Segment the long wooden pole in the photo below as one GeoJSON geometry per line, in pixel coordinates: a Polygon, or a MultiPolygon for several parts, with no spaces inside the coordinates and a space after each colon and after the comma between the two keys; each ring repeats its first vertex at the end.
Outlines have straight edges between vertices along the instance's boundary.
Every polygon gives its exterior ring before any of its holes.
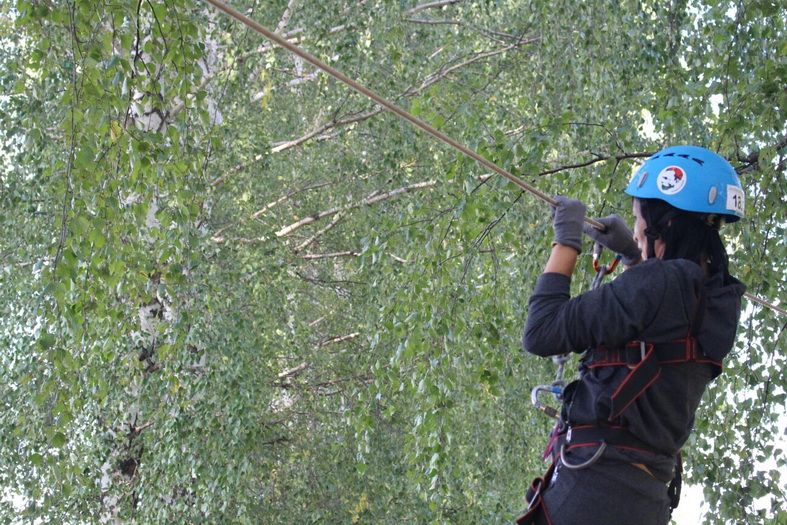
{"type": "MultiPolygon", "coordinates": [[[[303,59],[363,95],[442,142],[448,145],[487,168],[500,175],[554,207],[556,203],[553,198],[506,170],[436,129],[410,113],[364,86],[307,52],[238,11],[221,0],[205,0],[213,6],[239,21],[271,41],[303,59]]],[[[585,222],[598,229],[605,229],[602,224],[590,218],[585,218],[585,222]]]]}
{"type": "MultiPolygon", "coordinates": [[[[487,168],[504,177],[526,191],[532,194],[554,207],[556,203],[554,199],[506,170],[436,129],[420,119],[345,75],[279,35],[267,29],[263,26],[220,0],[203,0],[262,35],[269,40],[296,55],[367,97],[440,141],[448,145],[487,168]]],[[[754,302],[767,307],[787,317],[787,310],[746,292],[745,297],[754,302]]],[[[605,229],[604,225],[594,219],[585,217],[584,221],[594,227],[601,230],[605,229]]]]}

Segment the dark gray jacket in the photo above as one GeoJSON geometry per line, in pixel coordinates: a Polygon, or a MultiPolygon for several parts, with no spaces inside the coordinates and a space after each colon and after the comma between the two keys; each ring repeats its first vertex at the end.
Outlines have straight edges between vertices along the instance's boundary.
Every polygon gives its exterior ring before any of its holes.
{"type": "MultiPolygon", "coordinates": [[[[725,284],[719,274],[705,280],[701,267],[690,261],[651,259],[628,269],[610,283],[573,298],[569,295],[570,277],[554,273],[545,273],[540,276],[529,302],[529,311],[523,341],[525,350],[540,356],[577,352],[602,345],[613,348],[634,340],[656,343],[671,341],[688,336],[700,288],[704,287],[705,311],[696,338],[705,355],[717,360],[723,359],[732,348],[739,319],[741,298],[746,288],[735,279],[725,284]]],[[[694,423],[694,415],[706,386],[714,376],[713,364],[686,363],[664,366],[661,375],[654,385],[623,413],[620,421],[634,435],[662,454],[665,469],[688,438],[694,423]]],[[[624,367],[581,369],[581,376],[569,408],[568,417],[572,425],[606,422],[610,413],[610,396],[630,371],[624,367]]],[[[638,462],[657,463],[642,457],[635,457],[638,462]]]]}

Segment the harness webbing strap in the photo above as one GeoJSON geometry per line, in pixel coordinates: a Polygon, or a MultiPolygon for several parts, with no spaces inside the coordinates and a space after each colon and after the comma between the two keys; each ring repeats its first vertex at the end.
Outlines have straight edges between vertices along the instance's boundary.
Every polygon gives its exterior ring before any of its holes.
{"type": "Polygon", "coordinates": [[[565,451],[569,451],[580,448],[601,446],[602,442],[620,449],[626,449],[639,452],[651,454],[655,454],[653,447],[647,444],[630,433],[625,427],[612,425],[608,426],[584,425],[579,425],[575,426],[571,426],[569,430],[563,437],[565,441],[565,451]]]}
{"type": "Polygon", "coordinates": [[[612,406],[609,421],[615,420],[652,385],[657,381],[661,373],[662,366],[694,362],[714,365],[716,375],[721,372],[722,363],[708,358],[704,355],[693,336],[666,343],[648,344],[638,341],[634,341],[621,348],[611,348],[600,347],[593,350],[589,355],[585,365],[590,368],[617,366],[625,366],[632,369],[611,396],[612,406]]]}
{"type": "Polygon", "coordinates": [[[609,421],[615,420],[638,398],[652,385],[656,382],[661,373],[661,368],[657,359],[655,359],[655,347],[651,345],[650,349],[642,356],[641,360],[631,371],[624,380],[617,388],[611,396],[611,408],[609,421]]]}
{"type": "Polygon", "coordinates": [[[551,479],[556,466],[554,460],[543,477],[539,477],[533,480],[528,490],[525,498],[528,505],[526,510],[516,518],[517,525],[554,525],[544,502],[542,494],[547,488],[551,479]]]}

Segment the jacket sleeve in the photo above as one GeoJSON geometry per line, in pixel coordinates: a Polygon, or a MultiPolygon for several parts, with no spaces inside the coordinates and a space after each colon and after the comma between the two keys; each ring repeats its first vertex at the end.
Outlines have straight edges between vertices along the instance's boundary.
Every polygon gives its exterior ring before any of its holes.
{"type": "Polygon", "coordinates": [[[572,352],[581,352],[590,347],[601,345],[616,346],[637,338],[653,321],[661,308],[667,288],[667,279],[662,265],[642,263],[626,270],[612,282],[570,299],[570,277],[555,273],[544,273],[538,279],[533,293],[530,298],[528,315],[523,338],[523,348],[529,352],[541,356],[557,355],[572,352]]]}

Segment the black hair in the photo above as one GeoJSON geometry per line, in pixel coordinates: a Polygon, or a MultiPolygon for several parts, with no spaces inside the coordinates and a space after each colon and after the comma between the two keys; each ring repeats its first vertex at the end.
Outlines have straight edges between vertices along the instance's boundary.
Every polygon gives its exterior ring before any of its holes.
{"type": "Polygon", "coordinates": [[[666,244],[662,260],[677,259],[688,259],[705,268],[707,264],[707,274],[711,276],[721,272],[724,282],[728,283],[730,279],[727,254],[718,232],[723,221],[720,216],[684,211],[676,208],[661,199],[638,199],[642,216],[645,220],[646,226],[645,233],[648,245],[648,258],[655,258],[655,240],[660,239],[666,244]]]}

